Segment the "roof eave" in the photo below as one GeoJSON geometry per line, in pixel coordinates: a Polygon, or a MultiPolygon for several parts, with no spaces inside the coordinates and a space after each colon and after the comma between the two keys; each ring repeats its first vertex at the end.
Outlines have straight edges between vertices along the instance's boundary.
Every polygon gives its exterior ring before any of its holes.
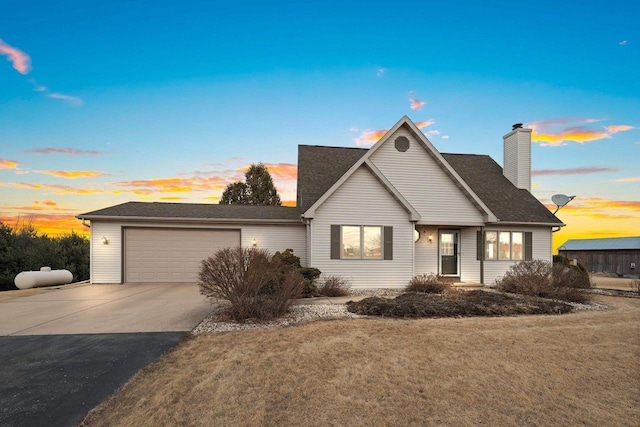
{"type": "Polygon", "coordinates": [[[95,221],[93,220],[110,221],[148,222],[204,223],[249,224],[253,223],[266,224],[298,224],[303,225],[300,219],[253,219],[231,218],[195,218],[183,217],[131,216],[107,215],[91,215],[81,214],[76,216],[77,219],[95,221]]]}
{"type": "Polygon", "coordinates": [[[497,221],[495,222],[487,222],[486,225],[506,225],[537,226],[560,227],[567,226],[563,223],[558,223],[536,222],[514,221],[497,221]]]}

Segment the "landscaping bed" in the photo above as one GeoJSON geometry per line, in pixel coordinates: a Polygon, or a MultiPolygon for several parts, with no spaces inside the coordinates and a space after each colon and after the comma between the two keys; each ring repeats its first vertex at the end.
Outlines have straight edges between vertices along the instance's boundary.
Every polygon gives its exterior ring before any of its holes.
{"type": "Polygon", "coordinates": [[[408,293],[400,295],[393,299],[374,297],[366,298],[360,301],[347,303],[347,308],[349,312],[362,315],[372,315],[399,318],[426,318],[476,316],[503,316],[545,314],[561,314],[572,311],[572,306],[563,302],[533,297],[475,290],[469,291],[454,291],[442,294],[408,293]]]}

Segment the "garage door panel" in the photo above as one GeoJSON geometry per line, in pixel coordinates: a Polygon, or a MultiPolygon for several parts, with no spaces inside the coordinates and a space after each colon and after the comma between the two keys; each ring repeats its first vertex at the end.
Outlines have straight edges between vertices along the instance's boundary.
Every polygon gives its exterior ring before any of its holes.
{"type": "Polygon", "coordinates": [[[210,256],[218,250],[227,247],[235,247],[240,245],[240,230],[167,229],[145,228],[126,228],[125,233],[125,282],[196,282],[199,268],[202,260],[210,256]]]}

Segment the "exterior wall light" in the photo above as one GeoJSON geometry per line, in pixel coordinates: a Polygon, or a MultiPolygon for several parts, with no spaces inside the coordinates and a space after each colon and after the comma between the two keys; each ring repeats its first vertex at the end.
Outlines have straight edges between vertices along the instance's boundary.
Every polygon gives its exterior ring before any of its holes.
{"type": "Polygon", "coordinates": [[[255,238],[253,238],[252,245],[253,247],[257,247],[257,242],[255,238]]]}
{"type": "Polygon", "coordinates": [[[418,241],[420,237],[420,234],[418,230],[414,229],[413,233],[414,239],[414,243],[418,241]]]}
{"type": "Polygon", "coordinates": [[[433,234],[429,234],[428,239],[429,243],[433,243],[433,234]]]}
{"type": "Polygon", "coordinates": [[[108,239],[104,236],[102,236],[102,240],[101,238],[102,244],[107,245],[109,243],[108,239]]]}

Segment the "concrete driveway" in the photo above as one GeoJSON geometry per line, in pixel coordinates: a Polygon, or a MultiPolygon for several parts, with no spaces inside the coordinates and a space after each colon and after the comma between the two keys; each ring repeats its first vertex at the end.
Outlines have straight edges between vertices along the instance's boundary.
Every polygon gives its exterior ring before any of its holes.
{"type": "Polygon", "coordinates": [[[151,363],[172,347],[211,311],[211,306],[199,292],[196,284],[131,284],[127,285],[90,285],[49,291],[36,295],[0,302],[0,426],[76,426],[90,410],[112,394],[139,370],[151,363]]]}
{"type": "Polygon", "coordinates": [[[55,290],[32,296],[14,299],[0,303],[0,336],[71,334],[190,331],[211,311],[211,306],[200,293],[196,284],[186,283],[165,283],[159,284],[91,285],[55,290]]]}

